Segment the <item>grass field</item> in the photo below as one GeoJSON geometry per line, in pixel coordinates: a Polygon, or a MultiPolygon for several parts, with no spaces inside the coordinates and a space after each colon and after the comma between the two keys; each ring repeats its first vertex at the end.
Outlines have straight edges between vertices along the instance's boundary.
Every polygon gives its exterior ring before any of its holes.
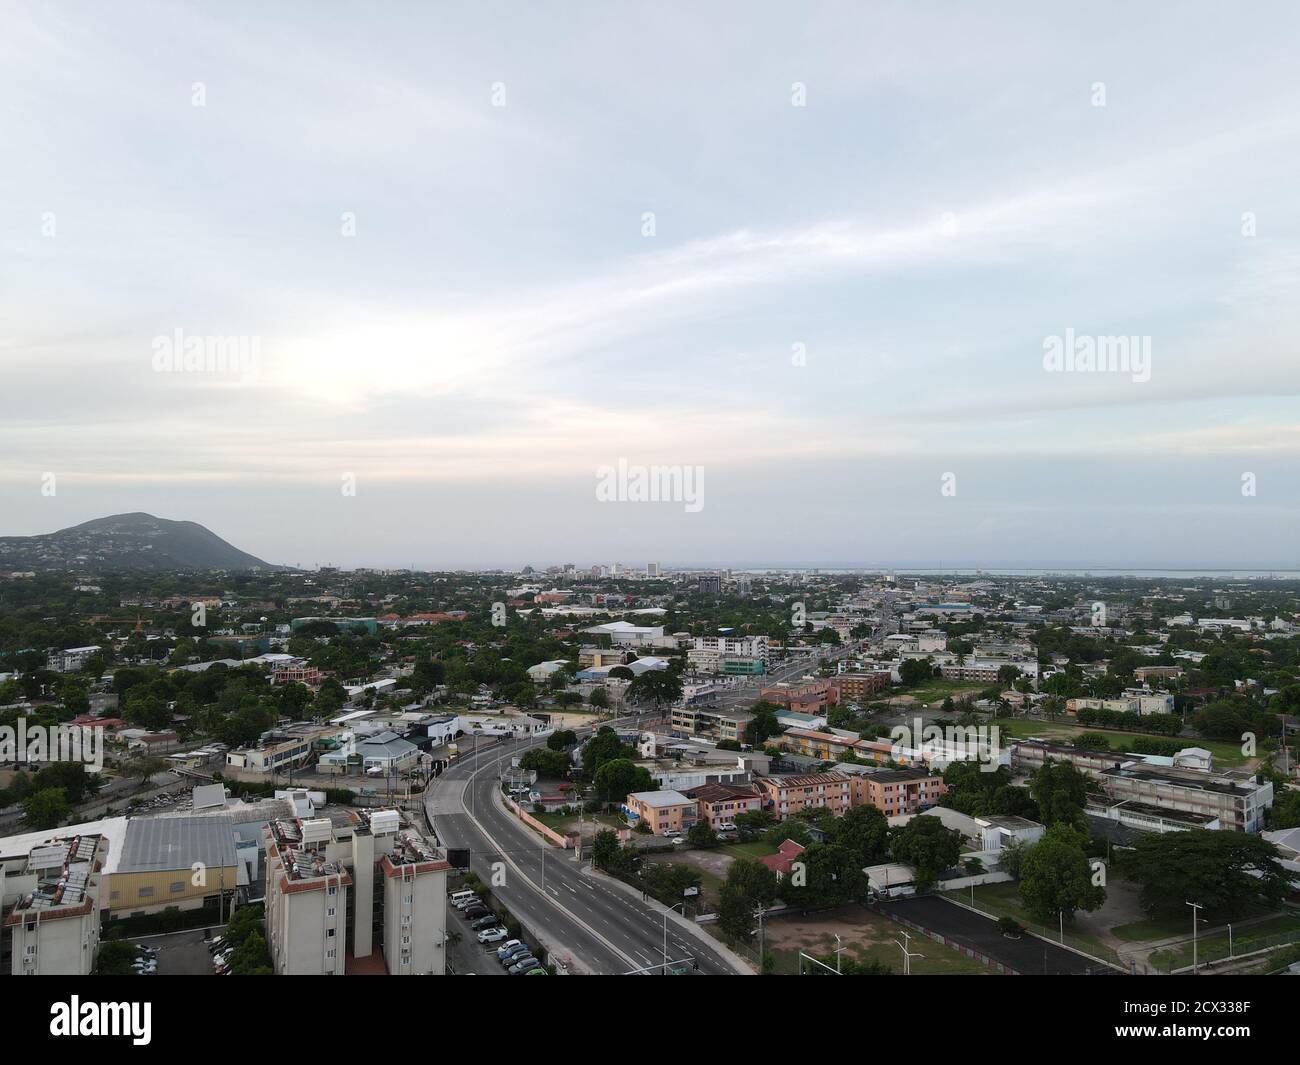
{"type": "MultiPolygon", "coordinates": [[[[1230,941],[1227,931],[1200,937],[1196,945],[1196,955],[1199,963],[1228,957],[1230,951],[1235,956],[1266,948],[1292,943],[1300,939],[1300,914],[1285,914],[1242,928],[1235,929],[1230,941]]],[[[1193,944],[1188,942],[1176,948],[1157,952],[1151,956],[1151,963],[1161,970],[1184,968],[1193,964],[1193,944]]]]}
{"type": "Polygon", "coordinates": [[[902,689],[898,694],[910,696],[923,703],[939,702],[950,696],[955,700],[963,696],[975,694],[988,688],[991,684],[976,682],[963,682],[947,680],[940,678],[932,678],[913,687],[902,689]]]}

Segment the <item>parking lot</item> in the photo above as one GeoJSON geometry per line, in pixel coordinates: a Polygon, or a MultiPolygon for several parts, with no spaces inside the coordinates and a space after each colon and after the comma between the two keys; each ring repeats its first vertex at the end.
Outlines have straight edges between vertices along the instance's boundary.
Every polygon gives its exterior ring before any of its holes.
{"type": "Polygon", "coordinates": [[[498,975],[507,975],[506,968],[497,959],[497,949],[509,941],[509,937],[485,944],[478,943],[478,931],[471,928],[471,921],[449,901],[447,911],[448,916],[447,931],[452,940],[449,946],[448,955],[457,974],[498,975]]]}
{"type": "Polygon", "coordinates": [[[124,938],[122,942],[157,948],[158,976],[179,975],[213,975],[212,957],[203,942],[204,937],[212,933],[202,929],[195,929],[160,935],[124,938]]]}

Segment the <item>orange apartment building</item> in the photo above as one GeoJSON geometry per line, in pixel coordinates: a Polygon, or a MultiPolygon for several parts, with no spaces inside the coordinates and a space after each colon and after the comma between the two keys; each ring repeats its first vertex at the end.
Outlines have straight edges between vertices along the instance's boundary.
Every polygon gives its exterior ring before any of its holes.
{"type": "Polygon", "coordinates": [[[936,805],[946,790],[942,777],[923,769],[906,768],[885,770],[853,777],[851,784],[853,806],[872,804],[888,817],[915,813],[922,809],[936,805]]]}
{"type": "Polygon", "coordinates": [[[622,806],[633,824],[644,822],[654,834],[663,836],[680,834],[689,830],[696,823],[698,812],[698,802],[676,791],[655,791],[649,792],[630,793],[622,806]]]}
{"type": "Polygon", "coordinates": [[[757,782],[765,790],[766,806],[780,821],[803,810],[827,807],[836,817],[841,815],[852,806],[850,777],[838,772],[775,775],[761,778],[757,782]]]}
{"type": "Polygon", "coordinates": [[[698,819],[706,821],[715,831],[720,824],[733,824],[737,815],[760,810],[763,805],[763,795],[759,788],[753,784],[735,785],[714,783],[687,790],[685,794],[696,801],[698,808],[698,819]]]}

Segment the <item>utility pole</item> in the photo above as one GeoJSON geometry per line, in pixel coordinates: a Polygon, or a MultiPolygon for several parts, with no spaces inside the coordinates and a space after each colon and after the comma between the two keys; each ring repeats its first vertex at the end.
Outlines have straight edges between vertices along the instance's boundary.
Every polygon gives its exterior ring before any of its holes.
{"type": "Polygon", "coordinates": [[[662,971],[662,975],[668,974],[667,929],[667,917],[669,912],[676,909],[680,906],[684,911],[685,903],[681,902],[673,905],[663,912],[663,932],[662,951],[664,961],[662,971]]]}
{"type": "Polygon", "coordinates": [[[1184,903],[1193,909],[1193,976],[1197,971],[1198,958],[1197,945],[1197,929],[1199,909],[1202,908],[1201,904],[1190,902],[1184,903]]]}

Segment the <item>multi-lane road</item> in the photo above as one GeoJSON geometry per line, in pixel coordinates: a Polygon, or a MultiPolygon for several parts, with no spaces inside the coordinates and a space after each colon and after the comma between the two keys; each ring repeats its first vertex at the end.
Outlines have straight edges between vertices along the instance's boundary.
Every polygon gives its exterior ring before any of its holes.
{"type": "MultiPolygon", "coordinates": [[[[511,758],[532,746],[507,742],[468,752],[428,789],[424,800],[426,815],[442,847],[470,849],[472,871],[492,886],[493,893],[550,952],[551,959],[575,973],[614,975],[645,969],[656,975],[664,959],[665,927],[663,908],[591,872],[588,864],[580,867],[571,851],[556,849],[501,807],[499,800],[499,777],[511,758]]],[[[667,924],[667,960],[693,959],[702,974],[731,974],[741,971],[707,941],[705,933],[688,930],[669,917],[667,924]]]]}

